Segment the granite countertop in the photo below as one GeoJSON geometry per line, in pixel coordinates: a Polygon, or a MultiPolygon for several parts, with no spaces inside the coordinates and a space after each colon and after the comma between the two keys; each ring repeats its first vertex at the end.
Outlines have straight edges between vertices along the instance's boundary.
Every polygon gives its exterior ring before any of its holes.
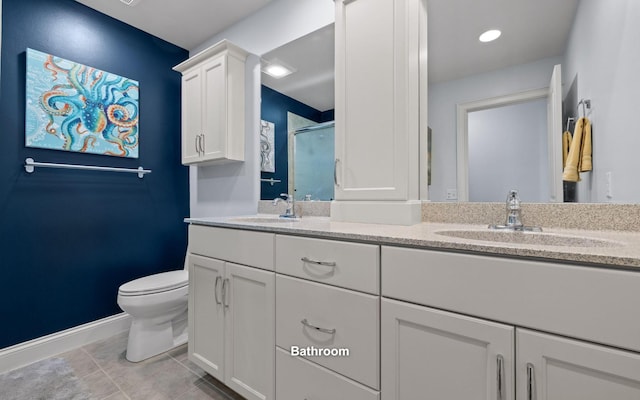
{"type": "Polygon", "coordinates": [[[295,235],[300,235],[331,239],[337,239],[430,249],[470,252],[483,255],[497,255],[533,258],[593,265],[623,267],[640,271],[640,232],[602,231],[550,228],[541,233],[517,232],[490,232],[504,235],[505,239],[513,242],[480,240],[461,237],[445,236],[436,232],[448,231],[465,236],[485,233],[489,230],[486,225],[440,223],[425,222],[410,226],[385,225],[331,221],[329,217],[304,217],[297,221],[285,222],[268,222],[268,219],[278,219],[277,216],[266,214],[243,217],[207,218],[186,218],[185,223],[295,235]],[[532,241],[544,243],[517,243],[523,239],[533,239],[522,235],[539,236],[532,241]],[[596,245],[584,246],[584,240],[596,245]]]}

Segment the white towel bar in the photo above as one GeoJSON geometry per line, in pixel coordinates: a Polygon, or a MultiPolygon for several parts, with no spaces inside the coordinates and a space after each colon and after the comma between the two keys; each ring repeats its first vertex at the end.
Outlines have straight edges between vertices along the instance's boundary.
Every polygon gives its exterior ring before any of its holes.
{"type": "Polygon", "coordinates": [[[139,178],[143,178],[145,174],[151,173],[152,171],[148,169],[144,169],[141,166],[136,169],[126,168],[108,167],[84,165],[68,164],[37,162],[30,158],[26,158],[24,168],[27,173],[33,173],[36,167],[51,168],[70,169],[93,170],[115,172],[137,173],[139,178]]]}
{"type": "Polygon", "coordinates": [[[271,187],[272,186],[276,183],[280,183],[282,181],[280,180],[271,178],[267,179],[263,179],[265,178],[259,180],[262,182],[270,183],[271,187]]]}

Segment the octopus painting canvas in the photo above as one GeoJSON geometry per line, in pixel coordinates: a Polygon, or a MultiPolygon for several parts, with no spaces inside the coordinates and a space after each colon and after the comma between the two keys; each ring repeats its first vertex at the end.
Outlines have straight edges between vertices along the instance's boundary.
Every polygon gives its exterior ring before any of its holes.
{"type": "Polygon", "coordinates": [[[26,124],[25,143],[27,147],[32,147],[98,154],[123,157],[138,158],[139,104],[139,83],[133,80],[31,49],[27,49],[26,94],[26,124]]]}

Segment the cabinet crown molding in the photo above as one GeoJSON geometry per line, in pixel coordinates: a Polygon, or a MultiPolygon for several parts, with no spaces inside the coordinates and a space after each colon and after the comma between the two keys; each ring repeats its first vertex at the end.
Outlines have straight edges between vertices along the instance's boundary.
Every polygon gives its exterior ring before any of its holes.
{"type": "Polygon", "coordinates": [[[214,55],[221,54],[225,52],[229,55],[234,57],[244,62],[249,54],[248,52],[229,41],[224,39],[205,49],[181,63],[171,68],[174,70],[182,73],[194,66],[214,55]]]}

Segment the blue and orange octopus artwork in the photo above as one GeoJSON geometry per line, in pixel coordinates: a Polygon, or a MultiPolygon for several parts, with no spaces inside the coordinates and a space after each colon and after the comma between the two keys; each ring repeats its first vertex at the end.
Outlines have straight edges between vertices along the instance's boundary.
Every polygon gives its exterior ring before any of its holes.
{"type": "Polygon", "coordinates": [[[134,158],[138,157],[139,108],[139,82],[31,49],[27,49],[26,96],[26,126],[25,143],[27,147],[45,148],[134,158]]]}

